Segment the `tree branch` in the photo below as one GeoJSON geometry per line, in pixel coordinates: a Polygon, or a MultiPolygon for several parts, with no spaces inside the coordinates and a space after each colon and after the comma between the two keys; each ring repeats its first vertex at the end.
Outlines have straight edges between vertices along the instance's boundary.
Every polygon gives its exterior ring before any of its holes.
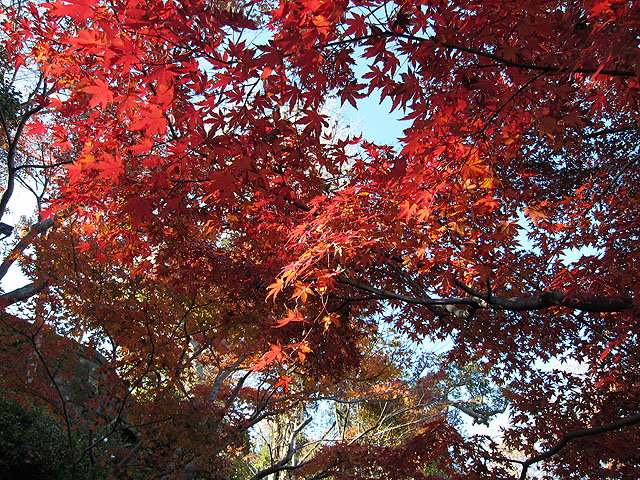
{"type": "Polygon", "coordinates": [[[292,458],[296,450],[295,441],[300,432],[311,422],[312,418],[308,417],[304,422],[295,429],[291,436],[287,452],[282,459],[268,468],[262,470],[254,475],[250,480],[259,480],[267,476],[280,471],[289,470],[293,470],[299,468],[303,464],[295,465],[287,465],[292,458]]]}
{"type": "Polygon", "coordinates": [[[506,412],[506,407],[494,409],[488,412],[478,412],[468,405],[473,405],[473,402],[460,401],[462,402],[453,402],[451,405],[458,410],[473,418],[475,422],[483,423],[488,425],[489,418],[502,413],[506,412]]]}
{"type": "Polygon", "coordinates": [[[563,291],[553,290],[544,291],[539,295],[534,295],[526,297],[501,297],[485,294],[469,287],[456,279],[455,284],[466,293],[481,300],[489,306],[508,311],[529,311],[540,310],[555,306],[560,306],[590,312],[617,312],[631,309],[633,301],[631,297],[619,296],[598,296],[588,293],[573,295],[563,291]]]}
{"type": "Polygon", "coordinates": [[[23,169],[33,168],[36,169],[48,169],[66,165],[72,164],[74,160],[66,160],[50,164],[26,164],[20,165],[15,167],[14,171],[19,171],[23,169]]]}
{"type": "Polygon", "coordinates": [[[638,74],[632,70],[622,70],[617,68],[611,69],[603,69],[598,72],[598,68],[573,68],[564,66],[548,65],[542,65],[531,63],[510,60],[500,56],[481,49],[467,47],[444,41],[435,36],[428,38],[392,31],[383,31],[383,32],[345,39],[314,47],[319,50],[330,47],[353,43],[358,43],[371,39],[388,37],[397,38],[402,38],[419,42],[432,42],[435,46],[439,46],[444,48],[464,52],[479,57],[491,59],[507,67],[511,67],[543,72],[556,73],[562,72],[573,73],[582,73],[588,75],[592,75],[597,72],[600,75],[627,77],[634,77],[638,74]]]}
{"type": "Polygon", "coordinates": [[[637,130],[637,126],[631,125],[630,126],[626,126],[614,128],[606,128],[592,133],[586,134],[582,137],[585,139],[596,138],[594,137],[612,134],[621,133],[637,130]]]}
{"type": "MultiPolygon", "coordinates": [[[[341,275],[335,277],[337,282],[349,285],[361,290],[376,294],[386,299],[402,301],[406,303],[419,305],[449,307],[457,305],[467,305],[472,312],[476,309],[494,309],[512,311],[531,311],[540,310],[555,306],[560,306],[573,309],[591,312],[615,312],[627,310],[632,308],[632,299],[624,296],[597,296],[589,294],[583,294],[579,296],[556,290],[543,291],[540,295],[535,295],[523,297],[498,297],[494,295],[489,296],[470,288],[458,281],[455,284],[471,296],[465,297],[432,298],[428,297],[412,297],[384,290],[353,280],[341,275]]],[[[457,312],[451,312],[459,316],[457,312]]]]}
{"type": "Polygon", "coordinates": [[[46,282],[32,282],[32,283],[16,289],[10,292],[0,295],[0,305],[5,308],[16,303],[27,300],[36,294],[41,292],[46,288],[47,284],[46,282]]]}
{"type": "MultiPolygon", "coordinates": [[[[25,126],[30,117],[34,115],[44,108],[43,106],[38,106],[26,111],[19,122],[12,140],[7,130],[6,133],[6,139],[8,146],[6,157],[7,173],[7,182],[4,193],[0,199],[0,220],[4,214],[10,199],[13,193],[15,182],[15,178],[17,171],[15,164],[15,157],[18,150],[18,145],[25,126]]],[[[43,81],[43,77],[41,77],[34,91],[36,91],[43,81]]]]}
{"type": "Polygon", "coordinates": [[[570,442],[575,439],[584,437],[597,435],[611,431],[619,430],[623,428],[635,425],[640,423],[640,412],[613,422],[596,427],[572,431],[564,434],[560,440],[551,448],[523,462],[519,461],[523,466],[519,480],[524,480],[526,476],[529,467],[534,464],[546,459],[556,454],[566,446],[570,442]]]}
{"type": "Polygon", "coordinates": [[[563,67],[552,65],[541,65],[524,62],[518,62],[507,59],[483,50],[458,45],[444,41],[440,41],[436,36],[431,39],[435,44],[446,48],[465,52],[477,56],[491,59],[508,67],[513,67],[552,73],[564,72],[573,73],[582,73],[588,75],[594,75],[597,71],[599,75],[633,77],[637,75],[633,70],[603,69],[598,72],[598,68],[577,68],[563,67]]]}
{"type": "Polygon", "coordinates": [[[413,297],[384,290],[356,281],[341,275],[335,277],[338,283],[346,284],[367,292],[373,293],[385,299],[402,301],[406,303],[423,305],[428,306],[465,305],[474,306],[478,306],[478,300],[471,297],[456,297],[442,298],[418,297],[413,297]]]}
{"type": "Polygon", "coordinates": [[[22,253],[33,241],[36,236],[45,232],[54,225],[54,220],[50,218],[39,223],[32,225],[28,232],[15,246],[4,259],[0,265],[0,279],[2,279],[6,274],[8,270],[15,261],[22,253]]]}
{"type": "Polygon", "coordinates": [[[218,392],[222,384],[226,378],[234,372],[236,372],[237,367],[249,356],[245,354],[240,356],[230,367],[225,369],[221,368],[215,378],[209,397],[209,402],[213,402],[217,397],[218,392]]]}

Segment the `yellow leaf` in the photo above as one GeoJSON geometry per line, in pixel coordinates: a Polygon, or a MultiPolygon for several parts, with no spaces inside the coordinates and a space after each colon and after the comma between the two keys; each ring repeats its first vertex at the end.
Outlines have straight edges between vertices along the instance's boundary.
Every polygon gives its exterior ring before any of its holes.
{"type": "Polygon", "coordinates": [[[295,286],[295,290],[291,297],[293,299],[300,299],[303,304],[306,302],[308,295],[313,295],[313,293],[310,286],[305,285],[300,282],[296,282],[295,286]]]}
{"type": "Polygon", "coordinates": [[[324,331],[326,332],[332,324],[339,327],[341,324],[338,314],[332,313],[330,314],[325,316],[322,320],[324,327],[324,331]]]}

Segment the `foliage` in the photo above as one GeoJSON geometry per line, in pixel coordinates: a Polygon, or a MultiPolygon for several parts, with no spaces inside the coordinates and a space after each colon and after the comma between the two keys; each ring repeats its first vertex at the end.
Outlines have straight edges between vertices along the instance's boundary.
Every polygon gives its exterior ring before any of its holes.
{"type": "Polygon", "coordinates": [[[32,288],[3,296],[6,304],[32,298],[20,314],[3,313],[7,339],[32,353],[30,366],[43,374],[31,383],[6,367],[11,388],[37,395],[56,405],[68,426],[80,422],[109,439],[124,422],[137,433],[126,462],[151,462],[157,475],[231,478],[239,469],[257,479],[291,474],[304,478],[427,478],[430,474],[462,478],[526,478],[532,465],[544,462],[537,476],[549,478],[638,478],[636,441],[639,427],[638,198],[639,3],[595,0],[508,2],[337,0],[220,2],[215,1],[59,0],[7,9],[3,25],[9,67],[30,67],[39,74],[14,128],[5,121],[7,185],[0,211],[5,210],[16,172],[65,171],[47,178],[45,216],[15,246],[3,266],[20,256],[32,288]],[[323,108],[330,97],[358,109],[363,98],[377,94],[405,115],[404,131],[396,146],[331,132],[323,108]],[[78,416],[67,407],[70,370],[55,352],[70,341],[102,358],[93,376],[97,393],[78,416]],[[510,418],[499,439],[467,435],[458,412],[484,423],[507,405],[510,418]],[[442,339],[452,346],[425,369],[427,355],[411,346],[442,339]],[[278,438],[269,457],[254,451],[256,435],[270,422],[278,427],[265,444],[278,438]],[[335,422],[311,421],[328,403],[333,407],[335,422]],[[36,152],[46,152],[37,165],[26,161],[36,152]]]}
{"type": "MultiPolygon", "coordinates": [[[[102,466],[98,469],[91,469],[91,460],[87,454],[77,462],[73,462],[73,454],[70,450],[64,423],[43,408],[30,404],[24,405],[4,394],[0,399],[0,478],[5,479],[24,478],[69,479],[84,475],[90,471],[93,479],[107,478],[104,473],[108,471],[107,465],[111,465],[122,459],[122,452],[127,450],[127,440],[123,435],[114,436],[109,443],[101,442],[92,450],[93,460],[102,466]]],[[[71,448],[79,451],[86,445],[88,432],[75,431],[71,440],[71,448]]],[[[145,468],[129,469],[129,478],[144,478],[145,468]]]]}
{"type": "Polygon", "coordinates": [[[6,479],[17,478],[39,478],[62,479],[71,478],[64,429],[54,417],[39,409],[27,409],[15,402],[0,397],[0,471],[0,478],[6,479]]]}
{"type": "Polygon", "coordinates": [[[15,122],[15,113],[18,108],[19,103],[18,98],[17,92],[10,87],[8,87],[3,84],[0,87],[0,110],[2,111],[2,115],[11,123],[15,122]]]}

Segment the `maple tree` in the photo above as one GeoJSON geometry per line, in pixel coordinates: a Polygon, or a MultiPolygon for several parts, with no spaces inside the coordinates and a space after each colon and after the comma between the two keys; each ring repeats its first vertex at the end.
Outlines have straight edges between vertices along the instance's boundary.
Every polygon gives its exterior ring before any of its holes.
{"type": "MultiPolygon", "coordinates": [[[[124,423],[135,433],[130,452],[108,471],[115,476],[134,458],[168,474],[262,478],[288,471],[303,478],[425,478],[429,475],[453,478],[638,478],[637,443],[640,422],[638,352],[638,97],[640,4],[599,0],[506,2],[338,0],[219,2],[59,0],[9,9],[3,27],[14,68],[30,62],[50,87],[32,101],[40,116],[25,120],[25,140],[51,134],[51,165],[65,164],[66,172],[48,189],[47,226],[33,232],[11,258],[34,246],[21,262],[36,287],[25,294],[30,323],[5,312],[2,323],[22,336],[46,368],[55,355],[36,340],[44,324],[102,354],[96,374],[102,392],[87,404],[86,428],[108,438],[124,423]],[[374,93],[404,113],[404,131],[395,146],[331,131],[324,105],[331,96],[354,108],[374,93]],[[321,450],[301,447],[306,409],[325,401],[352,402],[360,422],[339,425],[321,450]],[[236,462],[248,456],[259,424],[284,418],[289,422],[287,440],[264,467],[244,470],[236,462]],[[499,411],[473,393],[482,387],[508,404],[509,420],[498,439],[466,435],[451,412],[462,411],[483,422],[499,411]],[[409,376],[407,344],[446,339],[452,347],[428,370],[409,376]],[[382,341],[389,329],[400,335],[401,343],[382,341]]],[[[19,392],[26,378],[6,373],[6,388],[19,392]]],[[[40,392],[57,385],[55,376],[44,377],[40,392]]],[[[71,422],[58,387],[58,409],[71,422]]]]}

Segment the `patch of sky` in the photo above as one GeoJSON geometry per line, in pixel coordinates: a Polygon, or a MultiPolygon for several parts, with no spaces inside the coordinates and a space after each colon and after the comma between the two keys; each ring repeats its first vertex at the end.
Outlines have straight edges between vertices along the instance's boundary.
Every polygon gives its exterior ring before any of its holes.
{"type": "Polygon", "coordinates": [[[347,103],[343,107],[343,112],[346,117],[350,119],[350,122],[361,127],[361,131],[364,140],[381,145],[384,144],[394,146],[399,146],[399,139],[402,135],[404,128],[409,127],[409,122],[400,120],[405,116],[402,111],[398,109],[391,111],[392,102],[387,98],[381,101],[379,92],[375,91],[368,96],[359,100],[357,109],[347,103]]]}
{"type": "Polygon", "coordinates": [[[589,245],[578,248],[570,248],[563,250],[560,256],[561,261],[564,265],[568,266],[579,261],[583,257],[590,256],[597,257],[601,257],[604,253],[604,249],[596,247],[592,245],[589,245]]]}
{"type": "MultiPolygon", "coordinates": [[[[599,257],[604,255],[604,249],[593,244],[576,247],[566,248],[558,252],[558,256],[560,260],[565,266],[569,266],[581,260],[581,258],[589,256],[599,257]]],[[[532,223],[522,210],[518,215],[517,222],[520,228],[518,235],[516,238],[522,252],[529,252],[538,255],[543,254],[541,250],[529,237],[532,231],[532,223]]]]}
{"type": "MultiPolygon", "coordinates": [[[[356,108],[347,102],[343,107],[344,114],[353,119],[356,124],[361,125],[363,138],[364,140],[381,145],[399,146],[404,129],[410,127],[410,121],[402,120],[406,113],[400,108],[392,110],[392,100],[388,97],[382,99],[379,90],[373,90],[370,94],[358,100],[356,108]]],[[[354,67],[353,72],[358,82],[367,85],[368,81],[363,77],[369,70],[368,65],[360,61],[354,67]]],[[[358,47],[353,54],[353,58],[362,58],[363,48],[358,47]]],[[[398,77],[405,69],[405,63],[401,61],[401,66],[396,74],[398,77]]]]}
{"type": "MultiPolygon", "coordinates": [[[[29,190],[18,183],[12,195],[9,206],[11,208],[2,216],[2,222],[14,227],[12,234],[6,238],[0,240],[0,248],[4,257],[17,240],[21,236],[19,224],[24,223],[25,219],[37,210],[35,197],[29,190]]],[[[22,272],[18,264],[14,262],[0,282],[0,287],[4,292],[8,292],[24,286],[31,282],[22,272]]]]}

